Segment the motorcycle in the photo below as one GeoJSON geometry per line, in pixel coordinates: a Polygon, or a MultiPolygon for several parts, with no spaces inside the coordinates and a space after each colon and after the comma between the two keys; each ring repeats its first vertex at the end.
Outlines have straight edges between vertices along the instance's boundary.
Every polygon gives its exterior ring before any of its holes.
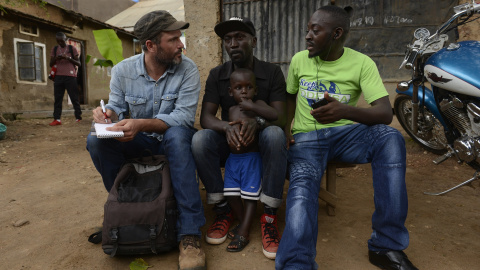
{"type": "Polygon", "coordinates": [[[398,83],[396,91],[397,95],[394,102],[394,110],[400,124],[409,136],[427,150],[433,153],[441,155],[433,161],[437,165],[451,157],[455,157],[458,163],[466,163],[475,170],[473,177],[464,182],[444,191],[435,193],[423,192],[429,195],[442,195],[480,178],[480,41],[466,41],[447,43],[449,37],[447,33],[461,25],[468,23],[480,18],[474,14],[480,14],[480,3],[471,2],[453,7],[454,14],[431,35],[428,29],[422,28],[415,30],[413,40],[407,47],[404,59],[399,69],[405,68],[412,71],[411,80],[398,83]]]}

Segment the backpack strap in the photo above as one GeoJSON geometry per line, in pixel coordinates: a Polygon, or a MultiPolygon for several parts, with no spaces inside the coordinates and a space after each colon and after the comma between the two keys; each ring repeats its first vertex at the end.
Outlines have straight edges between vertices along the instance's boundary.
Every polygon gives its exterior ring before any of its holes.
{"type": "Polygon", "coordinates": [[[70,54],[71,54],[71,57],[74,58],[73,51],[73,46],[72,45],[68,45],[70,54]]]}
{"type": "Polygon", "coordinates": [[[55,58],[57,53],[58,45],[54,47],[54,58],[55,58]]]}
{"type": "Polygon", "coordinates": [[[111,240],[113,243],[113,249],[110,255],[110,257],[114,257],[116,254],[118,247],[118,229],[115,227],[111,229],[110,234],[111,240]]]}
{"type": "Polygon", "coordinates": [[[89,236],[88,241],[94,244],[98,244],[102,242],[102,230],[98,231],[89,236]]]}
{"type": "Polygon", "coordinates": [[[151,225],[150,228],[150,241],[151,251],[155,254],[157,254],[156,247],[156,227],[155,225],[151,225]]]}

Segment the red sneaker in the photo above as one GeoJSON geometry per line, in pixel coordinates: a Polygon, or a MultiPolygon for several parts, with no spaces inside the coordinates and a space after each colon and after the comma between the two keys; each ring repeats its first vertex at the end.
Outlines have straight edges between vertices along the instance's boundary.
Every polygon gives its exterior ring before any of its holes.
{"type": "Polygon", "coordinates": [[[261,228],[262,236],[263,254],[269,259],[275,259],[279,244],[281,238],[278,232],[277,223],[277,216],[273,215],[263,214],[261,217],[261,228]]]}
{"type": "Polygon", "coordinates": [[[228,231],[232,222],[233,222],[233,216],[231,212],[229,212],[229,213],[217,215],[214,222],[209,228],[206,235],[205,239],[207,243],[212,244],[220,244],[224,242],[226,240],[228,231]]]}
{"type": "Polygon", "coordinates": [[[49,125],[52,126],[61,125],[61,122],[57,120],[52,121],[49,125]]]}
{"type": "Polygon", "coordinates": [[[76,119],[76,121],[75,119],[76,123],[80,123],[81,121],[81,119],[76,119]]]}

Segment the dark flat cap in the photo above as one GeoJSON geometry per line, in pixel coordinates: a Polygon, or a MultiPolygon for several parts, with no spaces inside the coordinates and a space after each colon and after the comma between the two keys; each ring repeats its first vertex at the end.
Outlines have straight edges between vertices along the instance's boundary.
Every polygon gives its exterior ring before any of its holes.
{"type": "Polygon", "coordinates": [[[160,32],[165,31],[173,31],[182,29],[186,29],[189,27],[189,23],[181,21],[177,21],[170,13],[164,10],[157,10],[148,13],[141,17],[137,22],[134,27],[134,34],[139,40],[142,45],[148,40],[155,38],[160,32]]]}
{"type": "Polygon", "coordinates": [[[214,30],[217,35],[221,38],[223,39],[224,35],[230,32],[235,31],[242,31],[251,34],[252,36],[256,36],[256,32],[253,24],[248,18],[244,18],[235,16],[236,17],[232,17],[228,20],[220,23],[215,26],[214,30]]]}

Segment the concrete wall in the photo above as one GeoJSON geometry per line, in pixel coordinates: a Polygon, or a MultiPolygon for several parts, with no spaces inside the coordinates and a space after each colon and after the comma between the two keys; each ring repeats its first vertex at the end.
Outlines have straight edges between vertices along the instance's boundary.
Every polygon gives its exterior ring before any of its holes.
{"type": "MultiPolygon", "coordinates": [[[[49,82],[42,84],[33,84],[17,83],[15,69],[14,44],[14,38],[46,44],[46,57],[49,61],[49,54],[48,50],[54,46],[56,29],[48,26],[39,27],[39,36],[37,37],[26,35],[19,32],[18,21],[28,22],[29,21],[9,14],[4,14],[0,18],[0,112],[4,114],[17,114],[26,111],[53,110],[53,83],[49,82]]],[[[50,19],[63,20],[56,11],[50,9],[46,11],[50,14],[50,19]]],[[[30,11],[33,16],[40,16],[31,6],[30,11]]],[[[47,62],[46,69],[50,70],[47,62]]]]}
{"type": "MultiPolygon", "coordinates": [[[[51,48],[57,45],[55,35],[59,31],[63,31],[56,24],[72,27],[75,23],[74,18],[58,8],[54,6],[47,5],[47,10],[42,9],[35,5],[14,8],[24,13],[33,15],[46,21],[42,24],[10,13],[3,13],[0,17],[0,113],[7,115],[15,115],[30,112],[45,112],[46,116],[51,116],[54,102],[53,91],[53,82],[47,79],[45,83],[28,84],[22,82],[18,83],[15,71],[14,38],[45,44],[46,66],[47,75],[50,70],[49,64],[51,48]],[[39,36],[31,36],[19,32],[18,22],[27,22],[38,26],[39,36]]],[[[97,106],[100,99],[108,99],[110,77],[107,74],[107,69],[93,66],[93,59],[86,66],[87,83],[85,88],[87,92],[86,105],[97,106]]],[[[92,58],[103,58],[98,51],[92,31],[105,28],[105,26],[88,20],[83,20],[72,34],[64,31],[68,37],[84,42],[85,53],[93,56],[92,58]]],[[[117,34],[122,40],[124,51],[124,58],[133,55],[133,37],[122,33],[117,34]]],[[[67,95],[64,97],[64,110],[72,107],[67,104],[67,95]]]]}
{"type": "Polygon", "coordinates": [[[205,82],[211,69],[222,63],[221,52],[221,41],[213,30],[215,25],[220,22],[220,1],[216,0],[184,0],[185,12],[185,20],[190,23],[190,27],[186,31],[187,49],[188,47],[187,56],[190,58],[196,63],[200,71],[202,90],[200,95],[195,124],[196,128],[200,128],[198,119],[201,109],[201,105],[203,97],[205,82]]]}

